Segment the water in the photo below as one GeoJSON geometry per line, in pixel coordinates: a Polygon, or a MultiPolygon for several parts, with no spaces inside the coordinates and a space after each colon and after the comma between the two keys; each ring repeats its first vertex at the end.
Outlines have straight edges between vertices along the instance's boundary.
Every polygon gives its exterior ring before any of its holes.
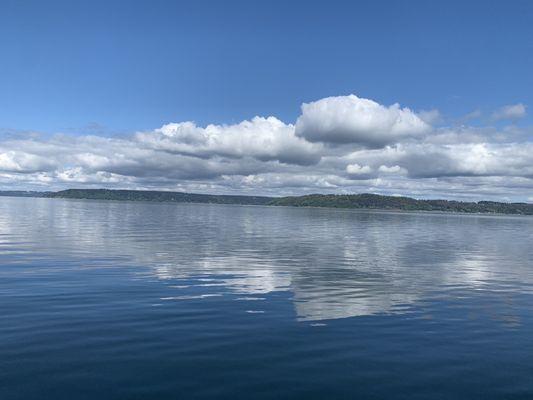
{"type": "Polygon", "coordinates": [[[12,399],[333,399],[518,399],[533,398],[533,218],[517,217],[211,205],[83,201],[0,197],[0,399],[12,399]]]}

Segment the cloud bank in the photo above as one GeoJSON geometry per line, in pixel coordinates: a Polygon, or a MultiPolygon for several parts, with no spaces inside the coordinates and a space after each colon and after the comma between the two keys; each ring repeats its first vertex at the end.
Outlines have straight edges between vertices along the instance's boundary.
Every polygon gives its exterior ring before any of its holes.
{"type": "Polygon", "coordinates": [[[529,128],[519,128],[513,123],[526,115],[526,106],[520,103],[503,107],[491,113],[494,121],[510,121],[511,125],[495,127],[443,126],[444,119],[438,110],[415,111],[397,104],[383,105],[371,100],[351,95],[325,98],[302,105],[301,114],[294,123],[286,123],[273,116],[257,117],[234,124],[200,126],[190,121],[166,124],[153,130],[120,137],[81,135],[67,135],[14,137],[10,136],[0,140],[0,189],[56,190],[71,187],[97,187],[199,191],[209,193],[231,193],[277,195],[290,195],[321,192],[334,193],[368,192],[409,195],[425,198],[443,197],[448,198],[514,200],[528,201],[533,195],[533,142],[528,138],[529,128]]]}

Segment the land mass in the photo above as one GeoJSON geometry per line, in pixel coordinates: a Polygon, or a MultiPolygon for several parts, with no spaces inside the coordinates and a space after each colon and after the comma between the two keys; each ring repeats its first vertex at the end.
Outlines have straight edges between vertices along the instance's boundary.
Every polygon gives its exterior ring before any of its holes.
{"type": "Polygon", "coordinates": [[[16,191],[0,191],[0,196],[21,197],[46,197],[47,195],[51,193],[51,192],[26,191],[18,191],[14,190],[16,191]]]}
{"type": "Polygon", "coordinates": [[[49,193],[43,197],[57,198],[80,199],[107,200],[147,201],[156,202],[204,203],[227,204],[256,205],[268,205],[274,198],[270,197],[258,196],[224,195],[218,195],[200,194],[181,192],[157,191],[131,190],[86,189],[69,189],[62,191],[49,193]]]}
{"type": "Polygon", "coordinates": [[[470,202],[447,200],[420,200],[408,197],[378,195],[365,193],[361,194],[338,195],[330,194],[316,194],[286,197],[248,196],[244,195],[216,195],[161,191],[125,190],[93,189],[70,189],[56,192],[0,191],[0,196],[34,197],[126,201],[174,202],[181,203],[201,203],[224,204],[280,206],[303,207],[320,207],[358,209],[374,209],[420,211],[505,214],[533,215],[533,204],[523,203],[508,203],[488,201],[470,202]]]}

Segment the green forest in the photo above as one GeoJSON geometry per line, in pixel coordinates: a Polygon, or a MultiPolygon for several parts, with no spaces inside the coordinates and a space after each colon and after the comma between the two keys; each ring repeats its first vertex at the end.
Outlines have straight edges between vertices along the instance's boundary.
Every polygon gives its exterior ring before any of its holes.
{"type": "Polygon", "coordinates": [[[316,194],[286,197],[248,196],[244,195],[214,195],[179,192],[159,191],[126,190],[92,189],[69,189],[56,192],[43,192],[9,191],[0,192],[0,196],[37,197],[73,199],[162,202],[227,204],[303,207],[319,207],[357,209],[372,209],[418,211],[458,212],[467,213],[488,213],[533,215],[533,204],[523,203],[508,203],[488,201],[470,202],[447,200],[420,200],[407,197],[378,195],[365,193],[361,194],[338,195],[330,194],[316,194]]]}
{"type": "Polygon", "coordinates": [[[304,207],[321,207],[367,209],[385,209],[392,210],[425,211],[459,212],[468,213],[495,213],[533,215],[533,204],[521,203],[505,203],[488,201],[472,202],[441,200],[419,200],[407,197],[387,196],[373,194],[327,195],[317,194],[289,197],[274,197],[231,195],[215,195],[160,191],[115,190],[99,189],[70,189],[63,191],[47,193],[45,197],[106,200],[119,200],[165,202],[178,202],[257,205],[304,207]]]}

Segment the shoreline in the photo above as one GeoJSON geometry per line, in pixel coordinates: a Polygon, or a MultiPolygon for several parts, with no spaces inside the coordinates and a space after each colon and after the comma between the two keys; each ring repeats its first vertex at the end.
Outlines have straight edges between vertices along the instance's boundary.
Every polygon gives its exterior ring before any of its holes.
{"type": "Polygon", "coordinates": [[[286,207],[308,209],[331,209],[404,213],[420,213],[470,215],[485,216],[533,216],[533,204],[524,203],[474,202],[465,202],[442,200],[419,200],[407,197],[386,196],[370,194],[332,195],[310,195],[290,197],[279,197],[232,195],[217,195],[176,192],[96,189],[70,189],[59,192],[46,192],[10,191],[0,192],[0,197],[47,198],[52,199],[127,202],[158,203],[169,203],[246,206],[286,207]],[[378,202],[403,202],[407,204],[406,208],[390,206],[368,205],[355,202],[369,199],[378,202]],[[346,202],[341,204],[324,204],[325,201],[353,201],[352,206],[346,202]],[[435,207],[460,208],[458,209],[428,209],[428,207],[435,207]],[[319,199],[323,204],[308,204],[315,199],[319,199]],[[469,211],[463,209],[470,207],[478,207],[481,209],[469,211]],[[426,207],[416,208],[416,204],[421,204],[426,207]],[[104,197],[105,193],[114,197],[104,197]],[[139,198],[130,198],[137,195],[139,198]],[[509,208],[508,213],[504,208],[509,208]],[[499,212],[498,208],[503,208],[499,212]]]}

